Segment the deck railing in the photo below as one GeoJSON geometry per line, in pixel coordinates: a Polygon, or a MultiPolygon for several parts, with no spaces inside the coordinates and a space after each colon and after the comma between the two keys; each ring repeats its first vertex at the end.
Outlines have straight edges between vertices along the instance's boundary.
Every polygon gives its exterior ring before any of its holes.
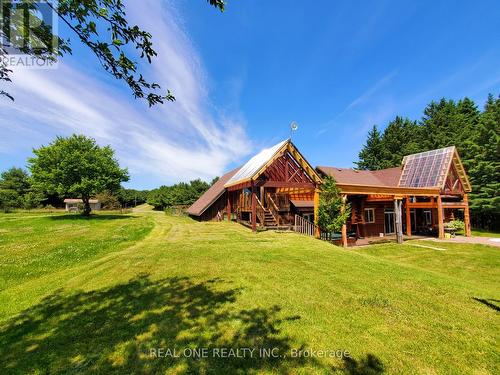
{"type": "Polygon", "coordinates": [[[299,233],[311,236],[315,236],[315,227],[314,223],[311,222],[298,215],[295,215],[294,228],[293,226],[294,231],[298,232],[299,233]]]}
{"type": "Polygon", "coordinates": [[[334,233],[330,232],[326,232],[322,231],[320,233],[320,239],[327,241],[339,240],[337,239],[339,238],[335,236],[334,233]]]}
{"type": "Polygon", "coordinates": [[[275,203],[279,210],[284,211],[288,211],[290,208],[290,198],[288,194],[274,194],[274,198],[273,199],[275,203]]]}
{"type": "Polygon", "coordinates": [[[251,194],[247,194],[243,193],[239,195],[239,201],[238,205],[241,210],[246,211],[251,211],[251,194]]]}

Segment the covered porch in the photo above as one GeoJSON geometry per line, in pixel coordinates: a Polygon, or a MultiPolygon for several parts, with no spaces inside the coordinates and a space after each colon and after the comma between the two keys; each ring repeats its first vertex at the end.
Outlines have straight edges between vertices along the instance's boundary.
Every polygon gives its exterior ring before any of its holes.
{"type": "Polygon", "coordinates": [[[341,238],[344,245],[349,237],[359,240],[369,239],[373,240],[394,237],[398,242],[402,241],[404,234],[409,240],[413,236],[417,236],[445,238],[446,223],[457,218],[463,218],[465,226],[464,231],[465,236],[470,236],[470,219],[467,194],[460,196],[441,195],[438,191],[414,191],[407,195],[374,193],[362,194],[355,192],[345,195],[346,202],[351,204],[351,215],[346,224],[346,239],[341,238]]]}
{"type": "Polygon", "coordinates": [[[244,188],[228,189],[227,195],[226,216],[229,220],[234,220],[248,223],[255,231],[257,227],[266,228],[278,228],[293,227],[295,220],[295,215],[299,215],[312,222],[314,221],[314,201],[319,199],[318,191],[313,184],[300,184],[299,187],[281,186],[270,186],[264,183],[259,186],[257,183],[244,188]]]}
{"type": "Polygon", "coordinates": [[[319,202],[319,187],[322,181],[320,177],[312,167],[299,152],[289,139],[271,148],[262,151],[251,159],[225,184],[226,192],[226,216],[228,220],[235,220],[246,223],[255,231],[259,228],[278,228],[293,227],[296,215],[300,215],[313,223],[319,202]]]}

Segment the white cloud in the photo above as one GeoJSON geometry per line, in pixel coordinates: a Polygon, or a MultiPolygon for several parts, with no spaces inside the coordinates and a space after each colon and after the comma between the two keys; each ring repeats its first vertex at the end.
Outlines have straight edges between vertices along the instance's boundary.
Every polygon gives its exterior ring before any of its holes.
{"type": "Polygon", "coordinates": [[[5,100],[0,100],[0,131],[9,133],[26,142],[34,142],[30,146],[36,146],[41,140],[36,138],[36,134],[45,134],[49,140],[56,134],[82,133],[96,138],[100,144],[110,144],[115,148],[122,164],[129,167],[133,177],[153,176],[153,180],[167,183],[200,177],[206,179],[222,174],[229,163],[247,154],[251,149],[240,114],[235,118],[217,115],[218,109],[211,103],[206,85],[207,80],[200,59],[187,34],[181,27],[182,21],[175,10],[169,4],[153,1],[127,2],[127,13],[132,24],[137,24],[152,33],[158,57],[150,64],[142,64],[141,68],[146,78],[152,80],[173,91],[177,101],[149,109],[143,101],[131,99],[131,94],[123,84],[111,78],[103,80],[101,74],[94,76],[80,66],[68,64],[72,59],[62,58],[58,70],[18,70],[13,73],[13,84],[9,88],[16,98],[15,103],[5,100]]]}

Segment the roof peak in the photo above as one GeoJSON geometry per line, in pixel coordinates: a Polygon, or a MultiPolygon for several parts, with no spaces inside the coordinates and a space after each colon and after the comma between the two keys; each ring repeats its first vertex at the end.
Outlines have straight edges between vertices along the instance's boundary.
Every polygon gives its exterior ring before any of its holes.
{"type": "Polygon", "coordinates": [[[418,153],[409,154],[403,157],[403,159],[412,156],[419,156],[421,155],[434,153],[451,151],[456,149],[457,148],[453,145],[451,146],[443,147],[429,150],[420,152],[418,153]]]}
{"type": "Polygon", "coordinates": [[[270,147],[263,149],[256,154],[245,163],[227,182],[224,186],[232,185],[237,183],[246,181],[250,179],[270,160],[286,145],[292,141],[288,138],[270,147]]]}

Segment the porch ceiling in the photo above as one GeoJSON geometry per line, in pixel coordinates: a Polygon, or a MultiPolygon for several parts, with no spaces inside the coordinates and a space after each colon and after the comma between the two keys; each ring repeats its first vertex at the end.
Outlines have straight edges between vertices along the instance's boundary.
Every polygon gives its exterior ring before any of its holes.
{"type": "Polygon", "coordinates": [[[299,200],[291,199],[290,202],[297,208],[313,208],[314,206],[314,201],[312,200],[299,200]]]}

